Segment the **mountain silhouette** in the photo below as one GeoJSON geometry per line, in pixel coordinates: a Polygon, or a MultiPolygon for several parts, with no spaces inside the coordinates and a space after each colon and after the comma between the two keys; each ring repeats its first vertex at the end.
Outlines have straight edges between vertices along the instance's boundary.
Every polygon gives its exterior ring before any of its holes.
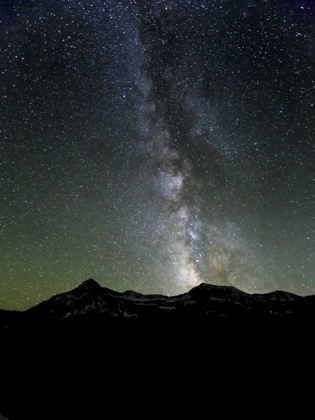
{"type": "Polygon", "coordinates": [[[57,295],[23,312],[0,310],[0,345],[1,351],[0,410],[9,420],[32,419],[100,419],[113,412],[120,415],[129,415],[131,408],[143,401],[152,408],[156,406],[155,395],[174,395],[174,383],[180,388],[194,386],[201,380],[214,383],[215,387],[226,386],[222,378],[233,376],[250,378],[253,373],[261,375],[265,372],[277,372],[279,366],[287,365],[297,358],[299,349],[303,349],[303,358],[307,348],[312,348],[311,344],[305,345],[307,339],[312,340],[315,310],[315,296],[303,297],[280,291],[264,294],[251,295],[232,287],[202,284],[179,296],[147,295],[132,291],[120,293],[101,286],[90,278],[74,289],[57,295]]]}
{"type": "Polygon", "coordinates": [[[310,320],[315,315],[315,296],[304,297],[281,291],[277,291],[265,294],[248,294],[233,287],[201,284],[188,292],[177,296],[147,295],[132,291],[121,293],[100,286],[94,279],[88,279],[74,289],[54,296],[23,312],[11,311],[0,311],[0,325],[2,331],[13,331],[21,329],[35,329],[41,327],[68,328],[101,323],[109,323],[115,320],[136,320],[140,322],[189,321],[196,319],[200,322],[206,322],[210,320],[220,322],[235,322],[241,320],[246,323],[259,322],[289,322],[310,320]]]}

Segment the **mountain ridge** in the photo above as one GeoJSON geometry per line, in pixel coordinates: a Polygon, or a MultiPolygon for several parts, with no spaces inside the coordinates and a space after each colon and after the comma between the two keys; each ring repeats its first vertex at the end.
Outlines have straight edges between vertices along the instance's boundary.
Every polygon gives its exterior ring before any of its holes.
{"type": "Polygon", "coordinates": [[[263,294],[249,294],[236,288],[227,286],[220,286],[203,283],[193,288],[186,293],[173,296],[166,296],[158,294],[143,294],[130,290],[123,292],[118,292],[102,286],[91,278],[84,281],[73,289],[56,295],[26,310],[15,315],[15,321],[10,324],[10,317],[8,313],[0,315],[0,327],[11,329],[17,328],[20,322],[23,327],[48,324],[61,325],[66,326],[88,322],[92,322],[90,318],[102,318],[102,322],[108,322],[113,319],[125,319],[130,318],[149,321],[191,319],[208,320],[223,320],[232,321],[236,320],[248,321],[253,319],[263,321],[274,319],[298,319],[315,314],[315,296],[305,297],[282,291],[276,291],[263,294]]]}

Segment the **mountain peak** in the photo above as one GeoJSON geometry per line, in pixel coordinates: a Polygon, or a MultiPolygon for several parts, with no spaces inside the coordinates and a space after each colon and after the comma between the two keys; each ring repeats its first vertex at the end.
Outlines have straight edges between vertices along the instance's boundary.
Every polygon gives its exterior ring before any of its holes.
{"type": "Polygon", "coordinates": [[[94,280],[95,279],[90,278],[79,285],[80,289],[82,287],[92,289],[98,289],[102,287],[94,280]]]}

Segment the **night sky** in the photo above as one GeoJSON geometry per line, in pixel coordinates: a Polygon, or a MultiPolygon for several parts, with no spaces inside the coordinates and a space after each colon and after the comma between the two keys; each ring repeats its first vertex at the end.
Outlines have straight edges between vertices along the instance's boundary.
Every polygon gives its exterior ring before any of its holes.
{"type": "Polygon", "coordinates": [[[71,289],[91,277],[104,286],[119,291],[131,289],[144,293],[181,294],[202,282],[234,286],[252,294],[280,289],[303,295],[315,293],[315,6],[313,0],[27,0],[0,0],[0,224],[0,308],[25,309],[55,294],[71,289]]]}

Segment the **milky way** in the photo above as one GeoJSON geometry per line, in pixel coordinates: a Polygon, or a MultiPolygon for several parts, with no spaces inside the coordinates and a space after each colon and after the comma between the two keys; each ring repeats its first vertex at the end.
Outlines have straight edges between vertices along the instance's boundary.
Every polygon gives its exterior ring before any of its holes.
{"type": "Polygon", "coordinates": [[[315,7],[313,1],[224,0],[177,1],[107,0],[29,1],[7,0],[0,3],[1,68],[1,107],[0,111],[1,149],[1,218],[0,307],[24,309],[56,293],[68,290],[91,276],[102,285],[120,291],[131,289],[144,293],[180,294],[203,282],[234,286],[251,293],[281,289],[300,294],[315,294],[315,141],[315,7]]]}

